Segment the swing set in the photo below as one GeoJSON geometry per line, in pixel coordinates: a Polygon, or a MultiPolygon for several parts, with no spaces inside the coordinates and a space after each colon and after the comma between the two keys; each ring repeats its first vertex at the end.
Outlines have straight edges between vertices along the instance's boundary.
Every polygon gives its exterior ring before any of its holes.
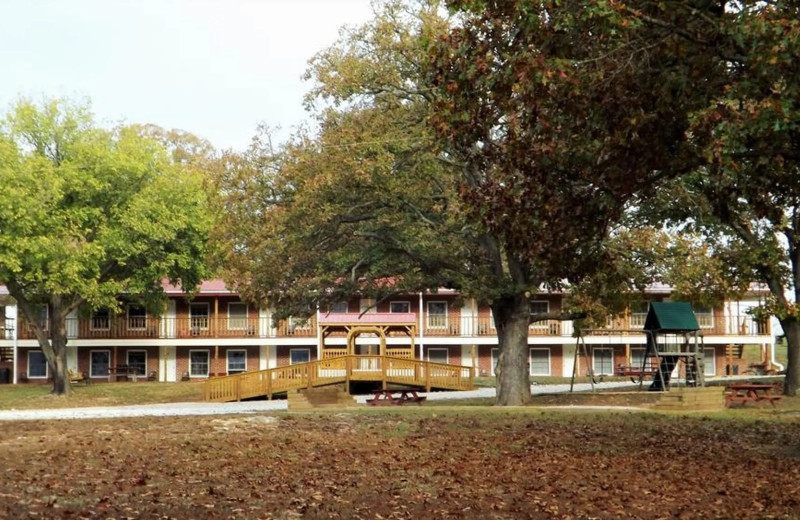
{"type": "Polygon", "coordinates": [[[586,336],[607,336],[609,344],[612,336],[621,337],[629,337],[644,336],[645,349],[640,363],[627,365],[623,364],[615,366],[614,375],[628,377],[642,389],[645,379],[652,379],[648,391],[668,391],[674,373],[683,373],[686,386],[704,386],[702,337],[699,333],[700,328],[689,302],[654,302],[650,305],[643,329],[576,329],[576,346],[574,356],[570,391],[574,391],[574,383],[579,371],[579,361],[582,356],[586,369],[586,374],[590,379],[592,392],[599,381],[592,367],[590,350],[594,353],[597,343],[592,343],[587,347],[586,336]]]}

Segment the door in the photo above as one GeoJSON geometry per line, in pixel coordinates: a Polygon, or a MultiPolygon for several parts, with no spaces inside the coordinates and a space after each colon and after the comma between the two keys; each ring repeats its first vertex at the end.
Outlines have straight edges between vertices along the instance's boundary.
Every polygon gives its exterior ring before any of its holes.
{"type": "Polygon", "coordinates": [[[159,378],[159,381],[166,382],[177,382],[176,346],[160,346],[159,378]]]}
{"type": "MultiPolygon", "coordinates": [[[[66,333],[68,339],[73,339],[78,338],[79,332],[79,321],[77,312],[78,311],[74,310],[67,314],[66,319],[66,333]]],[[[77,366],[75,368],[77,371],[77,366]]]]}
{"type": "Polygon", "coordinates": [[[176,338],[176,303],[174,300],[170,300],[167,306],[166,313],[162,322],[161,337],[170,338],[176,338]]]}

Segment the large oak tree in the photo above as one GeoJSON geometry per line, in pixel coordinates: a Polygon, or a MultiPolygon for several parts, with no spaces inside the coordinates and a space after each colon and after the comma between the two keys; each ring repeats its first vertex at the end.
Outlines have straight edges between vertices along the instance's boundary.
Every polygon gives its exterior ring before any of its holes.
{"type": "MultiPolygon", "coordinates": [[[[379,298],[399,293],[450,286],[491,305],[501,349],[498,404],[523,404],[530,396],[527,365],[528,325],[535,320],[572,318],[578,314],[563,312],[531,315],[528,302],[536,293],[555,288],[585,286],[590,275],[603,271],[602,286],[619,290],[632,280],[627,269],[617,269],[623,256],[606,247],[609,226],[620,216],[626,199],[662,174],[630,182],[617,162],[593,174],[584,160],[568,163],[567,145],[559,144],[554,158],[533,147],[528,152],[552,178],[539,187],[523,188],[516,165],[492,163],[488,154],[481,157],[479,145],[454,124],[443,128],[448,106],[439,87],[452,84],[432,71],[430,49],[453,28],[437,2],[406,3],[395,1],[379,4],[374,21],[346,32],[337,44],[313,57],[308,75],[315,83],[308,100],[321,125],[318,136],[303,136],[281,151],[257,144],[245,157],[232,158],[222,179],[223,219],[217,231],[229,254],[223,261],[229,277],[247,297],[261,301],[272,300],[277,306],[277,317],[306,313],[356,294],[379,298]],[[462,133],[456,139],[440,139],[451,130],[462,133]]],[[[465,87],[485,88],[478,77],[463,78],[465,87]]],[[[568,120],[554,100],[548,112],[568,120]]],[[[479,117],[467,125],[485,124],[479,117]]]]}
{"type": "MultiPolygon", "coordinates": [[[[760,314],[778,316],[790,347],[785,392],[794,396],[800,383],[800,316],[796,302],[800,294],[800,193],[799,189],[800,3],[793,1],[715,1],[528,2],[454,1],[449,4],[460,12],[460,24],[442,44],[436,63],[436,83],[440,89],[437,117],[440,133],[459,149],[472,150],[485,170],[499,173],[464,190],[478,218],[519,246],[526,259],[563,255],[566,263],[573,254],[571,223],[580,222],[592,208],[605,205],[605,217],[613,219],[624,199],[658,226],[665,222],[699,233],[721,276],[695,278],[718,295],[740,290],[753,280],[767,284],[772,295],[760,314]],[[571,207],[569,189],[582,179],[592,193],[586,206],[571,207]],[[539,228],[553,229],[564,241],[545,241],[539,228]],[[659,199],[651,199],[654,187],[660,188],[659,199]],[[575,212],[573,220],[559,214],[575,212]]],[[[586,220],[589,229],[601,230],[603,224],[586,220]]]]}

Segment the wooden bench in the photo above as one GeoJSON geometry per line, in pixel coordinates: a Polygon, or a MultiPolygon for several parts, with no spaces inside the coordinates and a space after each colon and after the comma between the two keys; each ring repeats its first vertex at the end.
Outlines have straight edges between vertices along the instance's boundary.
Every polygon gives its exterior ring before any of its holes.
{"type": "Polygon", "coordinates": [[[73,369],[68,369],[68,378],[70,383],[82,383],[89,384],[91,381],[84,372],[76,371],[71,370],[73,369]]]}

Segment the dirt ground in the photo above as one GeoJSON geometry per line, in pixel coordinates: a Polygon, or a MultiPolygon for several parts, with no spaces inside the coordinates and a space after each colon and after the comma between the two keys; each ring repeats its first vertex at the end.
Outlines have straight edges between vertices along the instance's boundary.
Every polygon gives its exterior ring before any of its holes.
{"type": "Polygon", "coordinates": [[[800,422],[785,420],[721,420],[704,417],[634,413],[560,413],[526,410],[467,409],[456,412],[415,407],[411,410],[305,414],[2,423],[0,431],[0,518],[361,518],[365,519],[432,518],[796,518],[800,513],[800,422]]]}

